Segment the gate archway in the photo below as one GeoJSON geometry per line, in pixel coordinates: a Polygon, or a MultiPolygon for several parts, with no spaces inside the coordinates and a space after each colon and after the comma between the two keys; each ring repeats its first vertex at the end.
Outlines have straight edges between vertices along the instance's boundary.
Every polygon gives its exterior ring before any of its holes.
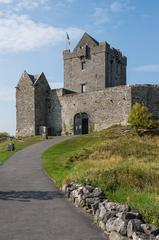
{"type": "Polygon", "coordinates": [[[88,134],[88,114],[86,113],[77,113],[74,117],[74,133],[75,135],[88,134]]]}

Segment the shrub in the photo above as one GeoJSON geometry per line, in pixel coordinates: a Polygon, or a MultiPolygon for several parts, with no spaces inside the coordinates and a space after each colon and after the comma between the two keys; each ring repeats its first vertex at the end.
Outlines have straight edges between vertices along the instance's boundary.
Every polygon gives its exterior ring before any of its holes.
{"type": "Polygon", "coordinates": [[[10,135],[6,132],[0,132],[0,138],[4,138],[9,136],[10,135]]]}
{"type": "Polygon", "coordinates": [[[128,123],[130,123],[132,127],[134,127],[137,131],[140,128],[149,128],[151,125],[151,121],[150,116],[151,118],[151,113],[149,111],[147,107],[142,104],[138,103],[135,103],[132,107],[131,111],[130,111],[128,119],[128,123]]]}

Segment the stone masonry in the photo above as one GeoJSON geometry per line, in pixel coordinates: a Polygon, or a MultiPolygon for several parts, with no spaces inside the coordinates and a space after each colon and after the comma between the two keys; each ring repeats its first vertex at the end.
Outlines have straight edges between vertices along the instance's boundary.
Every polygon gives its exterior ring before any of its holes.
{"type": "Polygon", "coordinates": [[[64,51],[63,55],[64,57],[64,88],[74,90],[72,91],[81,92],[82,85],[85,85],[85,91],[92,91],[101,90],[107,87],[122,85],[126,85],[126,67],[127,61],[126,57],[122,55],[120,51],[110,47],[110,45],[106,42],[102,42],[100,43],[91,37],[86,33],[85,33],[80,41],[76,47],[72,52],[69,50],[64,51]]]}
{"type": "Polygon", "coordinates": [[[127,125],[128,115],[132,105],[136,102],[142,103],[148,107],[154,117],[159,118],[159,85],[138,85],[126,86],[126,71],[127,59],[120,51],[110,47],[108,43],[104,42],[100,43],[85,33],[73,51],[67,50],[63,51],[64,63],[64,88],[60,89],[51,89],[44,74],[36,75],[30,75],[25,70],[20,79],[16,88],[16,105],[17,125],[16,136],[29,136],[39,134],[42,126],[48,127],[50,135],[60,135],[85,134],[95,130],[100,130],[115,124],[127,125]]]}
{"type": "Polygon", "coordinates": [[[114,202],[109,201],[109,199],[105,196],[100,188],[94,188],[87,180],[83,184],[75,183],[71,183],[63,185],[62,190],[68,199],[76,205],[74,206],[81,208],[91,216],[92,216],[95,223],[104,231],[107,236],[107,239],[112,240],[159,240],[159,229],[155,225],[146,223],[143,216],[138,210],[132,209],[126,204],[121,204],[114,202]]]}
{"type": "Polygon", "coordinates": [[[30,136],[39,134],[40,126],[46,126],[48,121],[49,98],[50,88],[44,74],[38,75],[31,75],[24,71],[18,84],[16,88],[16,104],[17,126],[17,130],[16,132],[17,136],[30,136]]]}

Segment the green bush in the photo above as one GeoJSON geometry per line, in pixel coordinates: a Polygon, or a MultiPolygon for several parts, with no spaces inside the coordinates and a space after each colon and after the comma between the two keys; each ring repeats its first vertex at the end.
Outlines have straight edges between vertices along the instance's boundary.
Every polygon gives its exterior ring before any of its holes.
{"type": "Polygon", "coordinates": [[[148,109],[147,107],[142,104],[138,103],[135,103],[132,107],[131,111],[130,111],[128,119],[128,123],[134,128],[137,130],[140,128],[147,128],[151,127],[151,114],[148,109]]]}
{"type": "Polygon", "coordinates": [[[6,132],[0,132],[0,138],[8,137],[10,135],[6,132]]]}

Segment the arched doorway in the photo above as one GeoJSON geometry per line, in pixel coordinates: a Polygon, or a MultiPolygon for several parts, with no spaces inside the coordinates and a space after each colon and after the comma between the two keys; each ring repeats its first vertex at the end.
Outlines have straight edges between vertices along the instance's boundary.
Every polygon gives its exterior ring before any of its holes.
{"type": "Polygon", "coordinates": [[[77,135],[84,134],[88,134],[88,114],[86,113],[77,113],[74,117],[74,134],[77,135]]]}

